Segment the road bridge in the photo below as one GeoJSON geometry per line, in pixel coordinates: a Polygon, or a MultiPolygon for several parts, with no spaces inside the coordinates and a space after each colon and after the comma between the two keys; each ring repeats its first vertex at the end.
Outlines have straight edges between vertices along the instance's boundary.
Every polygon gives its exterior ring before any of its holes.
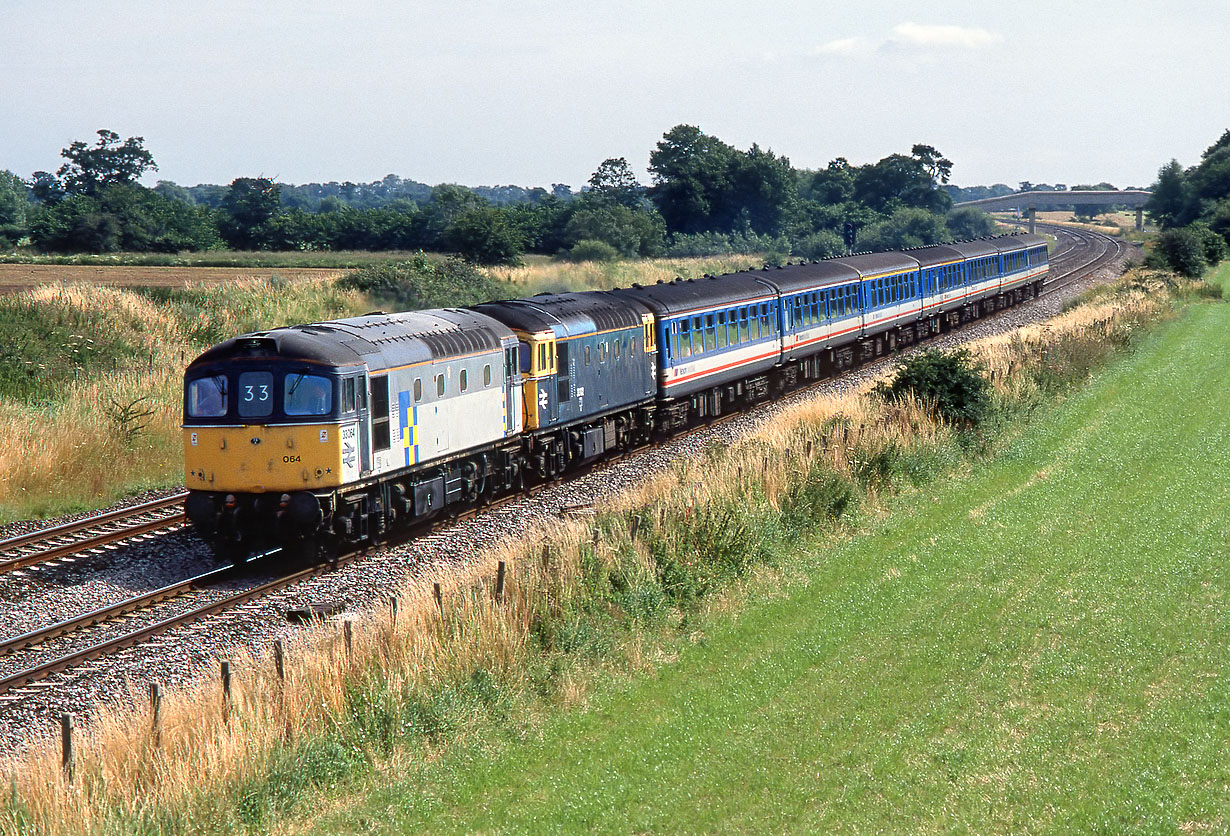
{"type": "Polygon", "coordinates": [[[1151,192],[1142,190],[1042,190],[1016,193],[997,197],[954,203],[954,207],[973,207],[989,211],[1000,209],[1027,210],[1030,233],[1035,232],[1036,210],[1081,205],[1103,205],[1112,204],[1123,205],[1136,210],[1136,230],[1143,228],[1143,207],[1151,196],[1151,192]]]}

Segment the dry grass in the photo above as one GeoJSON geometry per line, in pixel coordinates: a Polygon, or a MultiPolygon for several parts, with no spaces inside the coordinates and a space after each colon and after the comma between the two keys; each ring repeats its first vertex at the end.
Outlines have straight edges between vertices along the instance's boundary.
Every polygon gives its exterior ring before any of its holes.
{"type": "MultiPolygon", "coordinates": [[[[69,787],[60,769],[58,748],[52,741],[38,742],[8,767],[14,776],[18,805],[0,805],[0,828],[8,832],[82,833],[103,831],[169,809],[185,816],[230,788],[261,778],[274,752],[345,726],[353,692],[379,681],[379,700],[429,693],[441,683],[463,681],[479,670],[516,682],[524,680],[534,623],[580,596],[586,560],[625,572],[655,570],[645,536],[631,537],[632,516],[665,543],[706,507],[728,501],[743,506],[754,495],[781,509],[800,487],[800,474],[830,472],[867,485],[863,501],[876,510],[877,483],[866,480],[865,464],[880,451],[938,449],[950,441],[952,432],[916,401],[887,405],[869,394],[864,390],[838,397],[821,396],[790,408],[743,441],[684,462],[609,503],[594,520],[561,521],[476,560],[470,568],[441,574],[445,613],[438,613],[429,582],[414,583],[399,592],[399,619],[393,624],[385,607],[365,614],[354,625],[354,652],[347,654],[336,623],[298,632],[288,648],[288,679],[279,683],[269,659],[236,659],[235,701],[224,715],[215,679],[167,695],[160,747],[152,746],[148,714],[124,704],[105,709],[79,739],[76,781],[69,787]],[[504,600],[496,605],[492,589],[499,559],[510,565],[504,600]]],[[[1013,395],[1014,380],[1048,348],[1066,339],[1103,340],[1114,329],[1132,328],[1169,305],[1165,299],[1136,289],[1115,300],[1095,301],[1042,325],[976,342],[972,351],[988,366],[1000,395],[1013,395]]],[[[634,634],[624,661],[634,670],[652,669],[658,662],[634,634]]],[[[574,705],[587,699],[586,680],[564,672],[560,701],[574,705]]],[[[143,705],[144,688],[134,687],[132,705],[143,705]]],[[[730,600],[719,595],[706,606],[727,606],[730,600]]]]}
{"type": "Polygon", "coordinates": [[[17,264],[0,263],[0,294],[15,292],[46,285],[73,284],[81,283],[105,287],[182,287],[244,281],[264,281],[276,275],[287,281],[326,280],[339,278],[345,271],[327,268],[184,267],[87,265],[17,264]]]}
{"type": "MultiPolygon", "coordinates": [[[[97,506],[142,487],[177,483],[182,476],[180,427],[183,369],[205,347],[193,333],[207,321],[212,332],[232,335],[260,327],[322,318],[322,314],[363,308],[360,294],[337,290],[328,276],[293,283],[250,278],[204,292],[190,305],[161,304],[128,289],[90,285],[47,284],[7,298],[6,304],[67,308],[93,313],[127,343],[145,346],[137,355],[111,369],[83,370],[55,401],[30,403],[0,398],[0,519],[25,517],[77,507],[97,506]],[[153,409],[146,428],[129,441],[112,414],[116,406],[140,400],[142,409],[153,409]]],[[[202,290],[194,284],[187,291],[202,290]]]]}
{"type": "Polygon", "coordinates": [[[488,272],[496,278],[510,283],[528,295],[544,292],[602,290],[630,286],[634,283],[653,284],[659,280],[669,281],[676,277],[694,278],[704,274],[720,274],[763,265],[763,256],[747,255],[731,255],[699,258],[624,260],[609,262],[563,262],[539,256],[526,257],[524,266],[488,268],[488,272]]]}

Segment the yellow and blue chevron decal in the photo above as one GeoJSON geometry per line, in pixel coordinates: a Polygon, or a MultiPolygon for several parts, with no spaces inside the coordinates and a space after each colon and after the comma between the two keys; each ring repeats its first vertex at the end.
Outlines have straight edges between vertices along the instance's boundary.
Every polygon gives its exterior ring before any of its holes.
{"type": "Polygon", "coordinates": [[[410,405],[410,392],[400,392],[398,396],[400,437],[405,454],[405,463],[408,466],[419,462],[419,447],[417,435],[417,407],[410,405]]]}

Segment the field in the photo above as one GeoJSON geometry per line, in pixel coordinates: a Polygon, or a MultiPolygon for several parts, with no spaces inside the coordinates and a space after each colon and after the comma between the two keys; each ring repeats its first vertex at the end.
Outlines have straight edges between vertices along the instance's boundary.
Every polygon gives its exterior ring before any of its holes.
{"type": "Polygon", "coordinates": [[[181,288],[191,285],[214,285],[237,281],[267,279],[276,275],[287,281],[298,281],[309,278],[330,279],[342,275],[342,271],[330,268],[138,266],[87,264],[22,264],[0,263],[0,295],[54,283],[80,283],[106,287],[146,287],[181,288]]]}

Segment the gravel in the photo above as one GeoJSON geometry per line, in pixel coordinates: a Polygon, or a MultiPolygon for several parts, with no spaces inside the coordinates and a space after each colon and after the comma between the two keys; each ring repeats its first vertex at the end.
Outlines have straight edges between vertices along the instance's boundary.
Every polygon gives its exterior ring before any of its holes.
{"type": "MultiPolygon", "coordinates": [[[[245,652],[265,656],[273,640],[297,631],[285,618],[287,609],[328,602],[357,612],[381,605],[390,591],[473,563],[488,549],[532,532],[548,520],[556,520],[561,506],[601,502],[670,467],[679,457],[696,455],[713,444],[729,444],[799,400],[850,392],[881,373],[895,358],[888,357],[728,421],[695,432],[488,511],[437,534],[383,550],[222,615],[168,632],[162,639],[133,648],[82,669],[52,676],[25,698],[0,708],[0,755],[17,753],[31,740],[54,732],[59,714],[68,711],[88,721],[103,702],[127,700],[152,680],[172,688],[216,669],[218,659],[245,652]]],[[[216,565],[208,549],[190,530],[184,529],[118,547],[106,553],[0,579],[0,598],[8,602],[0,616],[0,636],[15,635],[203,572],[216,565]]],[[[1127,258],[1078,283],[924,343],[925,348],[944,348],[1043,321],[1061,312],[1065,303],[1089,287],[1119,275],[1124,261],[1137,257],[1138,250],[1129,247],[1127,258]]],[[[0,660],[0,677],[116,632],[126,632],[222,593],[213,591],[177,600],[114,624],[60,639],[0,660]]],[[[82,516],[54,520],[23,522],[0,527],[0,538],[82,516]]],[[[121,504],[135,504],[169,492],[151,492],[121,504]]],[[[234,584],[253,584],[262,578],[252,577],[234,584]]]]}

